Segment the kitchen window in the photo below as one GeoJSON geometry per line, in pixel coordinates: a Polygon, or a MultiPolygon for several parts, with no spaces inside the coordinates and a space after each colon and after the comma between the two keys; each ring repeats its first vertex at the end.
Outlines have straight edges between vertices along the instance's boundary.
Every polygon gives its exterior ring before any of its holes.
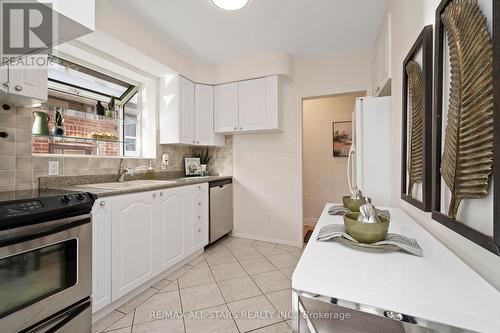
{"type": "Polygon", "coordinates": [[[115,156],[141,156],[141,122],[140,85],[132,83],[99,70],[69,61],[59,57],[51,56],[53,61],[49,63],[48,76],[48,101],[39,107],[34,113],[33,122],[32,149],[33,154],[93,155],[110,157],[115,156]]]}

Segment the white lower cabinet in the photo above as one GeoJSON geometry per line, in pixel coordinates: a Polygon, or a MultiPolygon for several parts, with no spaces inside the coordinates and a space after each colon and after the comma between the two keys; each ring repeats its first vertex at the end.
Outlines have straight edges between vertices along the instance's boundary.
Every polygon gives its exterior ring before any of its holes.
{"type": "Polygon", "coordinates": [[[112,298],[111,289],[111,234],[112,222],[111,199],[98,199],[95,204],[92,211],[92,311],[94,312],[111,303],[112,298]]]}
{"type": "Polygon", "coordinates": [[[154,276],[155,270],[153,266],[154,251],[153,240],[156,232],[154,220],[157,213],[154,197],[155,193],[149,192],[142,192],[142,193],[119,196],[113,198],[112,209],[112,295],[113,301],[121,297],[150,279],[154,276]]]}
{"type": "Polygon", "coordinates": [[[92,311],[94,312],[117,300],[157,275],[165,271],[208,244],[208,183],[159,190],[121,195],[97,200],[93,209],[93,266],[92,311]]]}

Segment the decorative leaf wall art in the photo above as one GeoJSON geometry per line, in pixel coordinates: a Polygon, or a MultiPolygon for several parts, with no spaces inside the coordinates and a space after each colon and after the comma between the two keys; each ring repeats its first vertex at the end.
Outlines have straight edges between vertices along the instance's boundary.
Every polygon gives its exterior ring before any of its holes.
{"type": "Polygon", "coordinates": [[[408,169],[409,178],[407,195],[412,197],[413,187],[416,183],[421,183],[423,178],[423,157],[424,153],[423,144],[423,132],[424,128],[423,109],[423,74],[421,68],[415,61],[411,60],[406,66],[406,71],[408,78],[408,92],[410,108],[409,109],[409,138],[410,142],[409,146],[408,169]]]}
{"type": "Polygon", "coordinates": [[[486,19],[481,12],[476,0],[455,0],[449,4],[442,15],[442,22],[447,33],[450,53],[451,73],[451,84],[443,153],[441,163],[441,174],[451,193],[448,215],[455,220],[461,200],[468,198],[483,198],[488,196],[488,187],[493,164],[493,109],[492,42],[487,27],[486,19]]]}
{"type": "Polygon", "coordinates": [[[500,255],[500,130],[497,126],[500,122],[500,0],[485,0],[480,3],[476,0],[442,0],[436,11],[436,33],[434,106],[433,119],[433,196],[432,218],[495,254],[500,255]],[[446,105],[444,97],[445,92],[449,98],[446,105]],[[446,50],[449,50],[449,58],[445,60],[446,50]],[[444,90],[449,84],[449,92],[444,90]],[[489,193],[491,187],[494,193],[489,193]]]}
{"type": "Polygon", "coordinates": [[[421,32],[409,52],[403,63],[403,87],[402,123],[401,198],[409,203],[422,210],[431,211],[432,195],[432,140],[432,85],[433,29],[432,25],[427,25],[421,32]]]}

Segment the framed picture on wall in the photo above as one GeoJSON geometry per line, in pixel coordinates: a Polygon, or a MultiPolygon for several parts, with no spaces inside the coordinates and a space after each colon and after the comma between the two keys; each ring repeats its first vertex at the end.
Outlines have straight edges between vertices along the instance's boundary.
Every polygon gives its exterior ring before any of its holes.
{"type": "Polygon", "coordinates": [[[435,26],[436,34],[435,47],[433,129],[433,197],[432,218],[437,221],[495,254],[500,255],[500,79],[500,2],[496,0],[443,0],[437,9],[435,26]]]}
{"type": "Polygon", "coordinates": [[[352,121],[345,121],[341,122],[332,122],[333,144],[333,157],[348,157],[349,152],[352,144],[352,121]]]}
{"type": "Polygon", "coordinates": [[[432,78],[433,44],[433,25],[427,25],[421,32],[410,50],[403,63],[402,98],[402,125],[401,198],[424,211],[430,211],[432,200],[432,112],[432,78]]]}

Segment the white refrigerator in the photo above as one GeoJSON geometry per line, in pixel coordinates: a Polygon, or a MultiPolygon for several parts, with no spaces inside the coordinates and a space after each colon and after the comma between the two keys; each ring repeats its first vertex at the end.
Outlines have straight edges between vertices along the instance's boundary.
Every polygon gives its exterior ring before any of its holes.
{"type": "Polygon", "coordinates": [[[356,99],[355,110],[353,114],[353,143],[352,147],[353,155],[353,163],[350,164],[350,173],[351,179],[356,179],[354,184],[362,191],[364,195],[371,198],[374,205],[378,207],[391,207],[391,185],[393,177],[399,177],[399,172],[392,172],[391,167],[391,97],[365,97],[356,99]]]}

